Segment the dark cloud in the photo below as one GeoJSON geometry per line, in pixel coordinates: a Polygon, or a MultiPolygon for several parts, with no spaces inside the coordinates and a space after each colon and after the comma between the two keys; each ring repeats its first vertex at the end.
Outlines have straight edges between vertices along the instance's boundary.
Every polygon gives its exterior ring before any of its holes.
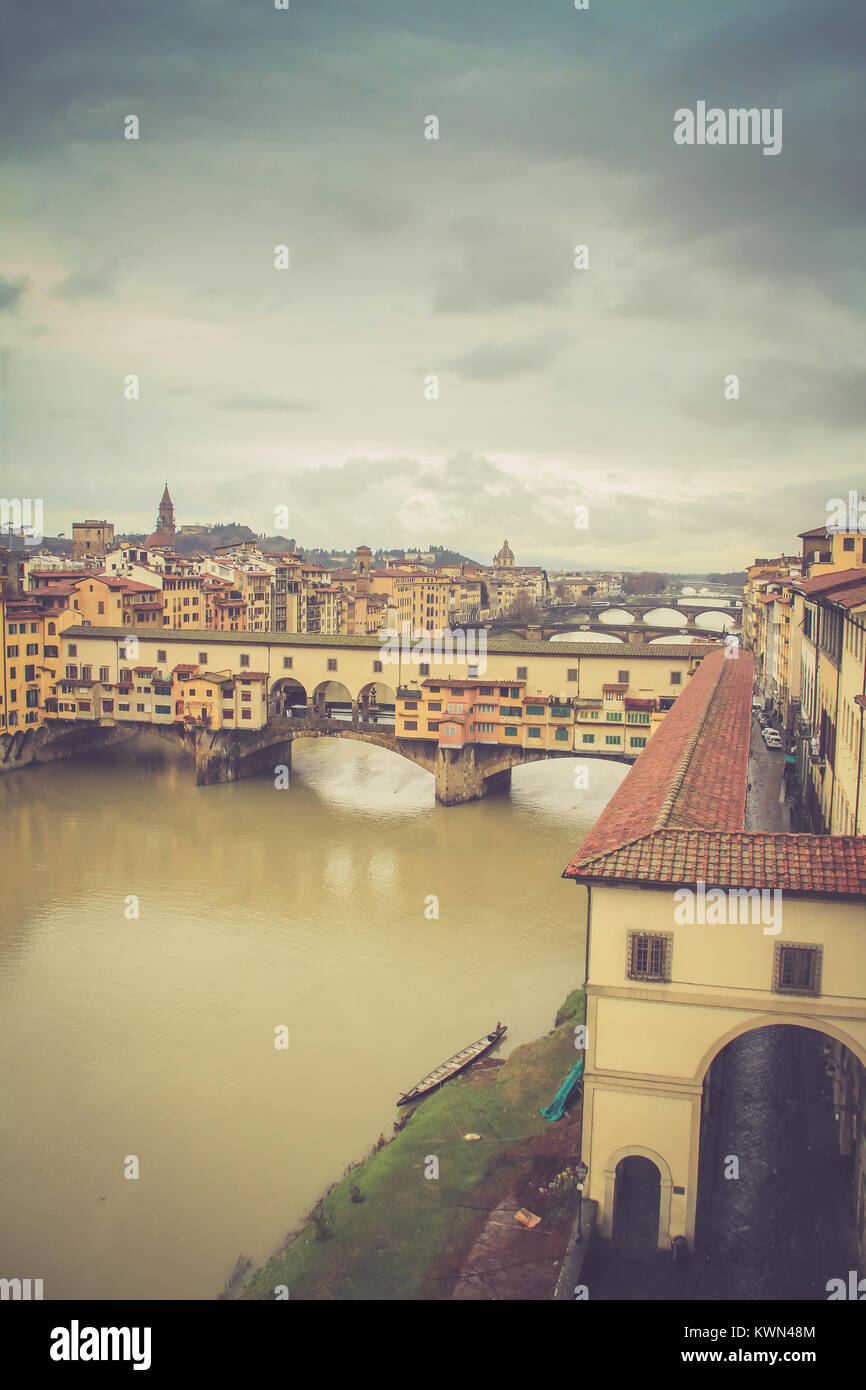
{"type": "Polygon", "coordinates": [[[51,287],[51,293],[56,297],[73,301],[85,299],[110,297],[114,294],[118,268],[116,262],[110,261],[97,266],[78,269],[51,287]]]}
{"type": "Polygon", "coordinates": [[[506,342],[488,339],[446,363],[463,381],[492,382],[518,377],[528,373],[541,371],[551,363],[562,345],[558,338],[540,337],[535,339],[506,342]]]}
{"type": "Polygon", "coordinates": [[[0,312],[12,312],[17,306],[22,296],[30,283],[28,277],[20,276],[13,280],[0,276],[0,312]]]}

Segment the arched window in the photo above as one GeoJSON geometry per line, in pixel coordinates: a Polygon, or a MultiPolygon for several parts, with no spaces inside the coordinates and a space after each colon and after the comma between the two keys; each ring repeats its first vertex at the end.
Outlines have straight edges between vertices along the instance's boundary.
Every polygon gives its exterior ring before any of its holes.
{"type": "Polygon", "coordinates": [[[56,635],[56,625],[53,621],[48,623],[47,631],[48,635],[56,635]]]}

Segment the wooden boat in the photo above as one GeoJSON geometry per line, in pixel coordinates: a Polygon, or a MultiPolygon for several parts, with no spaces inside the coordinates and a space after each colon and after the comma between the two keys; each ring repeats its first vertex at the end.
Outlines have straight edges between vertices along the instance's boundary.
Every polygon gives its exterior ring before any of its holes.
{"type": "Polygon", "coordinates": [[[461,1072],[497,1045],[507,1031],[507,1025],[497,1022],[494,1031],[472,1043],[448,1059],[421,1080],[407,1092],[401,1094],[397,1102],[398,1106],[413,1102],[430,1093],[461,1072]]]}

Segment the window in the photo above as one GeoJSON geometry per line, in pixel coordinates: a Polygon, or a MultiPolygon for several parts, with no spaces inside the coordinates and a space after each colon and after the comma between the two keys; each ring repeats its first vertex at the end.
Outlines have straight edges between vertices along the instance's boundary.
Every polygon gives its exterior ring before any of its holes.
{"type": "Polygon", "coordinates": [[[154,708],[156,714],[171,714],[171,705],[160,704],[156,704],[154,708]]]}
{"type": "Polygon", "coordinates": [[[584,733],[582,736],[582,742],[585,744],[593,744],[595,741],[595,734],[591,733],[584,733]]]}
{"type": "Polygon", "coordinates": [[[336,671],[338,668],[337,659],[329,658],[327,661],[327,671],[336,671]]]}
{"type": "Polygon", "coordinates": [[[129,712],[131,706],[127,703],[119,703],[118,708],[119,712],[129,712]]]}
{"type": "Polygon", "coordinates": [[[373,661],[373,673],[381,673],[383,670],[383,663],[380,661],[373,661]]]}
{"type": "Polygon", "coordinates": [[[104,614],[105,608],[104,601],[99,601],[97,606],[98,610],[98,614],[104,614]]]}
{"type": "Polygon", "coordinates": [[[79,711],[89,713],[91,710],[91,702],[88,700],[84,701],[79,701],[78,706],[79,711]]]}
{"type": "Polygon", "coordinates": [[[505,726],[504,731],[505,735],[510,737],[514,737],[518,735],[518,730],[516,726],[505,726]]]}
{"type": "Polygon", "coordinates": [[[578,668],[567,668],[567,682],[578,682],[578,668]]]}
{"type": "Polygon", "coordinates": [[[38,655],[39,649],[38,644],[26,644],[25,651],[25,655],[38,655]]]}
{"type": "Polygon", "coordinates": [[[540,739],[541,735],[541,729],[537,727],[533,727],[528,730],[529,737],[532,738],[540,739]]]}
{"type": "MultiPolygon", "coordinates": [[[[250,656],[247,654],[240,654],[239,663],[241,667],[249,667],[250,663],[250,656]]],[[[335,669],[336,665],[332,668],[329,660],[328,665],[328,669],[335,669]]]]}
{"type": "Polygon", "coordinates": [[[605,741],[606,745],[621,745],[621,737],[618,735],[605,735],[605,741]]]}
{"type": "Polygon", "coordinates": [[[114,709],[114,699],[102,699],[102,709],[103,713],[113,713],[114,709]]]}
{"type": "Polygon", "coordinates": [[[252,716],[252,711],[249,709],[243,709],[241,712],[242,719],[251,720],[252,716]]]}
{"type": "Polygon", "coordinates": [[[633,748],[642,748],[646,746],[647,741],[646,737],[632,737],[630,740],[630,746],[633,748]]]}
{"type": "Polygon", "coordinates": [[[429,688],[429,692],[432,694],[440,694],[441,686],[430,685],[429,688]]]}
{"type": "Polygon", "coordinates": [[[448,704],[447,712],[452,715],[457,714],[464,714],[464,704],[461,702],[454,702],[448,704]]]}
{"type": "Polygon", "coordinates": [[[430,701],[428,706],[429,712],[440,712],[442,709],[442,701],[430,701]]]}
{"type": "Polygon", "coordinates": [[[24,673],[24,678],[25,682],[30,682],[35,680],[35,664],[30,664],[25,666],[24,673]]]}
{"type": "Polygon", "coordinates": [[[543,716],[545,712],[545,705],[536,705],[526,705],[526,715],[543,716]]]}
{"type": "Polygon", "coordinates": [[[8,623],[8,632],[11,636],[17,634],[17,623],[8,623]]]}
{"type": "Polygon", "coordinates": [[[67,664],[65,670],[66,680],[78,679],[78,668],[77,664],[67,664]]]}
{"type": "Polygon", "coordinates": [[[99,678],[101,683],[108,683],[110,680],[110,669],[106,666],[101,666],[99,669],[99,678]]]}
{"type": "Polygon", "coordinates": [[[622,715],[618,712],[606,712],[606,722],[622,722],[622,715]]]}
{"type": "Polygon", "coordinates": [[[679,671],[671,671],[671,685],[680,685],[682,682],[682,673],[679,671]]]}
{"type": "Polygon", "coordinates": [[[415,731],[417,730],[418,726],[417,720],[404,720],[404,727],[406,730],[415,731]]]}
{"type": "Polygon", "coordinates": [[[30,708],[38,706],[38,699],[39,693],[37,689],[30,688],[26,691],[25,698],[25,706],[30,708]]]}
{"type": "Polygon", "coordinates": [[[784,944],[776,942],[774,952],[773,990],[777,992],[791,994],[817,996],[820,992],[822,955],[822,947],[803,944],[784,944]]]}
{"type": "Polygon", "coordinates": [[[136,703],[136,711],[141,713],[145,712],[145,705],[142,703],[136,703]]]}
{"type": "MultiPolygon", "coordinates": [[[[208,656],[207,652],[198,652],[198,665],[206,665],[208,662],[208,656]]],[[[291,658],[285,659],[284,657],[284,666],[287,660],[289,665],[291,665],[291,658]]]]}
{"type": "MultiPolygon", "coordinates": [[[[516,675],[518,680],[526,680],[528,677],[528,668],[519,666],[517,668],[516,675]]],[[[515,694],[518,692],[512,692],[515,694]]]]}
{"type": "Polygon", "coordinates": [[[648,980],[660,982],[669,982],[671,978],[671,964],[673,937],[671,933],[642,932],[629,931],[627,935],[627,956],[626,977],[635,980],[648,980]]]}
{"type": "Polygon", "coordinates": [[[428,663],[419,663],[419,672],[420,676],[429,676],[430,667],[428,663]]]}
{"type": "Polygon", "coordinates": [[[619,670],[617,678],[618,683],[628,685],[630,679],[628,670],[619,670]]]}
{"type": "Polygon", "coordinates": [[[418,709],[418,702],[414,700],[406,700],[404,703],[404,708],[407,710],[413,710],[413,711],[418,709]]]}
{"type": "Polygon", "coordinates": [[[82,665],[81,670],[81,680],[92,680],[92,666],[88,665],[82,665]]]}
{"type": "Polygon", "coordinates": [[[18,656],[19,649],[17,645],[7,645],[6,650],[7,658],[16,657],[18,656]]]}
{"type": "Polygon", "coordinates": [[[157,664],[163,664],[167,663],[167,651],[164,649],[157,649],[157,664]]]}
{"type": "Polygon", "coordinates": [[[555,731],[555,740],[560,741],[568,741],[569,737],[569,730],[562,728],[557,728],[555,731]]]}
{"type": "Polygon", "coordinates": [[[855,547],[855,542],[854,537],[844,537],[843,542],[843,551],[854,551],[855,547]]]}
{"type": "Polygon", "coordinates": [[[68,654],[71,658],[77,656],[77,644],[70,643],[68,647],[68,654]]]}
{"type": "Polygon", "coordinates": [[[627,714],[627,722],[630,724],[649,725],[651,721],[651,716],[649,712],[632,711],[627,714]]]}
{"type": "MultiPolygon", "coordinates": [[[[242,703],[243,702],[251,703],[252,696],[250,691],[242,691],[241,696],[242,703]]],[[[209,694],[211,692],[206,692],[209,694]]]]}
{"type": "Polygon", "coordinates": [[[428,732],[438,732],[440,725],[438,721],[428,721],[427,726],[428,732]]]}
{"type": "Polygon", "coordinates": [[[56,636],[56,624],[53,622],[49,622],[47,626],[47,635],[56,636]]]}

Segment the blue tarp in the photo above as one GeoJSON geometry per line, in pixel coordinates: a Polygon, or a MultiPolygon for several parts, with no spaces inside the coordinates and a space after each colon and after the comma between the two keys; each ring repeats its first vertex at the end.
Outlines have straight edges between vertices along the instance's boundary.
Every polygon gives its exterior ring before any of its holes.
{"type": "Polygon", "coordinates": [[[542,1109],[541,1114],[548,1121],[557,1121],[564,1112],[566,1103],[572,1090],[582,1076],[584,1058],[582,1056],[568,1074],[558,1091],[554,1100],[551,1105],[542,1109]]]}

